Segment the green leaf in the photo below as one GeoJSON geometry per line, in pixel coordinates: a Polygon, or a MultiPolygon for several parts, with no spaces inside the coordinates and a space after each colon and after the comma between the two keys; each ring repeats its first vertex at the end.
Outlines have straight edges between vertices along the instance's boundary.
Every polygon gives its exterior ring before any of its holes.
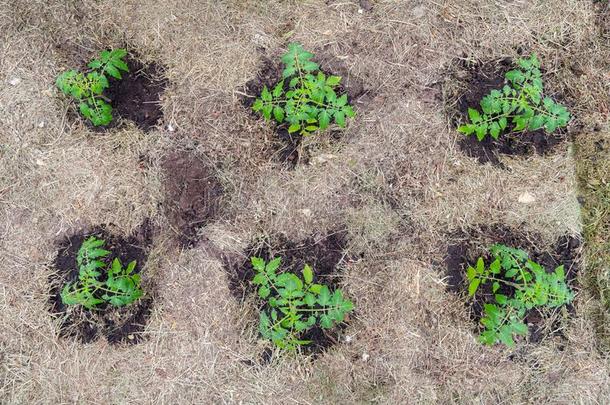
{"type": "Polygon", "coordinates": [[[301,125],[297,123],[294,123],[289,126],[288,131],[289,133],[293,133],[299,131],[301,129],[301,125]]]}
{"type": "Polygon", "coordinates": [[[512,326],[514,333],[516,333],[522,335],[527,335],[528,331],[528,326],[521,322],[516,322],[518,323],[513,323],[512,326]]]}
{"type": "Polygon", "coordinates": [[[122,76],[118,68],[110,64],[107,64],[105,68],[105,72],[117,79],[122,79],[122,76]]]}
{"type": "Polygon", "coordinates": [[[267,283],[267,279],[264,273],[261,272],[261,273],[256,274],[252,280],[252,283],[256,285],[260,285],[265,284],[267,283]]]}
{"type": "Polygon", "coordinates": [[[320,317],[320,325],[322,328],[327,329],[332,328],[333,324],[333,322],[331,318],[327,315],[325,314],[320,317]]]}
{"type": "Polygon", "coordinates": [[[498,121],[499,126],[502,131],[506,129],[507,125],[507,118],[505,117],[501,117],[498,121]]]}
{"type": "Polygon", "coordinates": [[[313,72],[318,70],[319,69],[319,65],[313,62],[309,61],[303,64],[302,69],[307,72],[313,72]]]}
{"type": "Polygon", "coordinates": [[[309,290],[315,294],[320,294],[322,290],[323,286],[320,284],[312,284],[309,288],[309,290]]]}
{"type": "Polygon", "coordinates": [[[257,272],[261,272],[265,270],[265,260],[261,258],[257,257],[251,257],[251,263],[253,267],[257,272]]]}
{"type": "Polygon", "coordinates": [[[271,327],[270,321],[266,313],[262,311],[261,311],[259,315],[259,330],[262,336],[265,338],[269,339],[271,336],[270,325],[271,327]]]}
{"type": "Polygon", "coordinates": [[[285,80],[281,80],[275,87],[273,91],[273,97],[276,98],[280,97],[283,91],[284,81],[285,80]]]}
{"type": "Polygon", "coordinates": [[[339,76],[329,76],[326,81],[326,84],[330,86],[334,86],[338,85],[341,81],[341,77],[339,76]]]}
{"type": "Polygon", "coordinates": [[[345,116],[343,112],[341,111],[337,111],[334,115],[335,121],[341,128],[345,127],[345,116]]]}
{"type": "Polygon", "coordinates": [[[469,296],[474,296],[480,284],[481,280],[482,279],[477,278],[475,279],[473,279],[469,284],[468,293],[469,291],[469,296]]]}
{"type": "Polygon", "coordinates": [[[529,125],[528,129],[532,131],[538,130],[538,129],[542,128],[546,120],[546,117],[542,115],[537,115],[533,117],[529,123],[529,125]]]}
{"type": "Polygon", "coordinates": [[[492,122],[489,128],[489,132],[492,137],[497,140],[499,136],[500,132],[500,127],[498,123],[496,122],[492,122]]]}
{"type": "Polygon", "coordinates": [[[273,108],[273,105],[271,104],[266,104],[265,106],[264,104],[262,111],[263,115],[266,120],[270,120],[273,108]]]}
{"type": "Polygon", "coordinates": [[[264,102],[261,100],[263,99],[256,99],[252,107],[253,111],[257,112],[261,111],[264,105],[264,102]]]}
{"type": "Polygon", "coordinates": [[[347,96],[348,95],[344,94],[338,98],[337,99],[335,105],[339,107],[345,106],[346,105],[348,100],[347,101],[347,96]]]}
{"type": "Polygon", "coordinates": [[[265,286],[261,286],[258,291],[258,294],[260,298],[267,298],[270,294],[271,291],[269,287],[265,286]]]}
{"type": "Polygon", "coordinates": [[[304,279],[304,280],[307,284],[311,284],[313,281],[313,272],[310,266],[306,264],[303,269],[302,272],[304,279]]]}
{"type": "Polygon", "coordinates": [[[275,106],[273,110],[274,117],[276,120],[276,121],[280,123],[283,122],[285,115],[284,111],[281,107],[277,106],[275,106]]]}
{"type": "Polygon", "coordinates": [[[484,124],[486,125],[476,127],[475,131],[478,140],[481,141],[484,139],[487,133],[487,124],[484,124]]]}
{"type": "Polygon", "coordinates": [[[507,346],[511,348],[515,346],[514,339],[513,341],[512,334],[512,329],[509,325],[505,325],[500,328],[499,336],[499,340],[507,346]]]}
{"type": "Polygon", "coordinates": [[[304,300],[305,304],[309,307],[314,307],[316,303],[316,299],[314,295],[310,293],[306,294],[305,293],[304,300]]]}
{"type": "Polygon", "coordinates": [[[468,108],[468,115],[470,119],[474,124],[478,123],[481,119],[479,112],[475,109],[472,108],[468,108]]]}
{"type": "MultiPolygon", "coordinates": [[[[495,294],[495,297],[497,303],[501,305],[506,305],[508,301],[508,299],[506,295],[500,294],[495,294]]],[[[493,292],[495,293],[495,291],[493,292]]]]}
{"type": "Polygon", "coordinates": [[[276,272],[276,271],[279,267],[281,263],[281,257],[277,257],[273,259],[266,265],[265,270],[266,274],[272,274],[276,272]]]}
{"type": "Polygon", "coordinates": [[[318,303],[322,306],[326,306],[330,303],[331,295],[328,287],[324,285],[324,286],[321,287],[318,297],[318,303]]]}
{"type": "Polygon", "coordinates": [[[470,265],[467,269],[467,280],[471,281],[475,278],[476,274],[476,273],[475,269],[471,266],[470,265]]]}
{"type": "Polygon", "coordinates": [[[324,130],[325,129],[329,126],[330,120],[330,116],[327,110],[322,110],[319,115],[318,117],[320,128],[320,129],[324,130]]]}
{"type": "Polygon", "coordinates": [[[462,125],[458,127],[457,131],[466,135],[470,135],[475,132],[476,126],[473,124],[465,124],[467,125],[462,125]]]}
{"type": "Polygon", "coordinates": [[[272,96],[267,87],[265,85],[261,93],[261,97],[263,101],[271,102],[273,97],[272,96]]]}
{"type": "Polygon", "coordinates": [[[507,278],[511,278],[515,276],[518,272],[518,269],[516,268],[512,268],[508,270],[507,270],[505,274],[506,279],[507,278]]]}

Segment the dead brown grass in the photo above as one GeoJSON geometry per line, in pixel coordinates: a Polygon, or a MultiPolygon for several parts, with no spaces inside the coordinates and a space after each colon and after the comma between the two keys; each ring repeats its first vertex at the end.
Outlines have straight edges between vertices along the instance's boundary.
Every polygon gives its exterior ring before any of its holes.
{"type": "Polygon", "coordinates": [[[440,98],[439,84],[457,58],[484,60],[517,56],[517,47],[537,52],[545,68],[550,92],[562,95],[577,119],[569,131],[581,137],[596,129],[608,133],[610,44],[599,25],[598,8],[590,1],[454,0],[439,2],[372,0],[373,10],[360,13],[358,1],[117,1],[0,0],[0,329],[0,403],[558,403],[607,403],[610,399],[609,364],[599,352],[589,309],[598,301],[587,289],[581,290],[565,339],[550,337],[538,345],[520,345],[516,351],[478,346],[462,301],[444,289],[442,259],[451,231],[481,223],[504,223],[540,233],[548,246],[561,234],[581,231],[574,158],[568,145],[547,157],[503,158],[507,170],[480,165],[460,152],[440,98]],[[57,239],[82,227],[112,222],[127,234],[147,218],[164,229],[161,158],[169,149],[191,147],[215,165],[225,190],[225,215],[201,230],[210,240],[187,252],[171,249],[163,232],[157,239],[146,269],[159,287],[146,343],[116,348],[101,340],[88,346],[57,337],[58,331],[47,310],[48,278],[57,239]],[[316,360],[282,357],[267,366],[250,366],[264,347],[253,330],[248,310],[232,298],[217,252],[238,252],[260,233],[281,232],[295,239],[338,227],[347,226],[353,252],[364,253],[364,258],[348,267],[342,284],[359,308],[341,343],[316,360]],[[244,84],[254,76],[262,56],[276,58],[289,39],[299,41],[355,84],[362,84],[366,93],[356,104],[359,114],[338,144],[311,138],[312,163],[290,172],[270,159],[274,133],[267,124],[253,118],[240,103],[244,84]],[[155,60],[166,66],[170,86],[163,101],[165,121],[161,129],[145,135],[132,126],[99,137],[71,118],[68,105],[52,86],[58,71],[82,62],[100,48],[120,45],[136,50],[144,60],[155,60]],[[526,191],[535,199],[526,205],[518,200],[526,191]],[[140,155],[150,158],[151,166],[141,166],[140,155]]]}

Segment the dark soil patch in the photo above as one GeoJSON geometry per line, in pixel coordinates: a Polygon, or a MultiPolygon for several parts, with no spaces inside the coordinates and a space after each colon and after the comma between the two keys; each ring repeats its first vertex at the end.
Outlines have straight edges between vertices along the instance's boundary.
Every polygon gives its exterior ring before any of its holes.
{"type": "MultiPolygon", "coordinates": [[[[307,164],[309,161],[309,151],[302,148],[302,136],[297,133],[289,134],[287,123],[277,124],[274,120],[272,124],[278,136],[277,141],[272,146],[274,160],[284,164],[290,168],[294,168],[300,163],[307,164]]],[[[258,72],[256,77],[245,84],[244,92],[249,96],[242,97],[242,103],[254,118],[263,120],[262,116],[252,110],[252,106],[257,98],[260,94],[266,85],[271,90],[282,78],[283,65],[268,58],[264,58],[261,69],[258,72]]],[[[348,103],[354,105],[353,101],[365,92],[364,87],[355,85],[354,88],[346,88],[341,84],[335,89],[338,95],[346,93],[348,96],[348,103]]],[[[325,132],[324,136],[329,136],[333,140],[339,140],[342,135],[342,131],[338,130],[333,131],[325,132]]],[[[331,69],[325,70],[326,66],[324,62],[320,62],[322,71],[327,75],[331,75],[335,71],[331,69]]],[[[285,84],[285,90],[289,89],[287,81],[285,84]]],[[[345,74],[338,73],[345,80],[345,74]]]]}
{"type": "MultiPolygon", "coordinates": [[[[566,235],[559,238],[556,242],[552,251],[544,250],[538,247],[541,239],[537,234],[528,234],[501,225],[483,226],[485,227],[467,232],[459,232],[451,236],[453,243],[449,245],[444,261],[447,273],[446,282],[450,291],[467,296],[468,284],[466,277],[466,270],[469,265],[475,265],[478,258],[484,257],[486,265],[490,263],[491,256],[488,251],[489,246],[499,243],[512,247],[521,249],[529,253],[529,258],[540,264],[551,273],[554,269],[563,264],[566,274],[566,278],[571,288],[575,289],[575,281],[579,268],[579,260],[581,248],[581,239],[577,236],[566,235]]],[[[533,309],[526,314],[525,323],[529,325],[529,332],[528,341],[538,343],[546,336],[550,334],[557,334],[561,327],[559,319],[552,321],[549,329],[549,322],[540,311],[533,309]]],[[[491,288],[491,283],[480,287],[474,300],[469,300],[467,305],[470,310],[471,318],[478,324],[483,314],[484,304],[495,302],[491,288]]],[[[500,293],[511,296],[513,292],[512,288],[502,285],[500,293]]],[[[570,303],[567,307],[569,311],[573,313],[573,307],[570,303]]]]}
{"type": "MultiPolygon", "coordinates": [[[[312,236],[298,242],[292,242],[282,235],[271,241],[264,241],[248,248],[245,252],[245,256],[238,259],[230,258],[225,258],[225,267],[228,277],[230,289],[235,298],[241,302],[248,296],[255,296],[257,288],[250,282],[255,274],[250,261],[251,256],[261,257],[268,261],[278,256],[282,257],[281,271],[289,271],[300,275],[305,264],[309,264],[314,271],[314,282],[328,285],[331,290],[338,288],[341,265],[350,259],[345,254],[347,235],[345,231],[337,231],[321,237],[312,236]]],[[[302,339],[313,341],[308,345],[303,347],[303,351],[307,354],[319,354],[339,341],[340,334],[347,323],[329,330],[325,330],[317,326],[308,330],[302,335],[302,339]]],[[[269,361],[269,352],[260,356],[265,362],[269,361]]],[[[349,323],[349,314],[345,320],[349,323]]]]}
{"type": "Polygon", "coordinates": [[[220,201],[223,191],[221,186],[214,174],[214,169],[193,153],[185,151],[175,151],[166,156],[162,164],[166,176],[164,185],[166,194],[165,211],[169,221],[171,229],[180,247],[192,247],[198,240],[198,229],[214,218],[220,207],[220,201]]]}
{"type": "MultiPolygon", "coordinates": [[[[161,65],[155,63],[143,64],[132,53],[125,58],[129,68],[129,72],[122,72],[122,79],[118,80],[112,77],[108,77],[110,86],[104,93],[105,97],[109,99],[113,109],[113,119],[107,126],[95,126],[78,112],[78,104],[74,103],[75,108],[70,112],[70,118],[74,120],[83,120],[89,129],[98,133],[102,133],[110,129],[120,126],[120,118],[133,121],[143,131],[148,132],[160,123],[163,117],[160,101],[168,83],[161,65]]],[[[86,65],[98,55],[92,55],[88,50],[96,46],[84,40],[84,44],[65,43],[57,44],[55,48],[67,65],[72,67],[77,66],[82,73],[90,70],[86,65]]]]}
{"type": "MultiPolygon", "coordinates": [[[[515,67],[511,59],[502,59],[486,63],[469,63],[463,60],[458,61],[458,72],[453,74],[452,80],[459,82],[458,89],[445,89],[445,97],[449,102],[449,113],[455,128],[468,120],[468,108],[475,108],[480,110],[480,100],[492,90],[502,88],[505,83],[504,78],[505,73],[515,67]]],[[[469,156],[476,158],[481,163],[490,163],[500,166],[499,155],[526,156],[534,154],[545,155],[553,151],[556,146],[564,142],[567,138],[567,130],[560,129],[551,134],[547,134],[544,130],[530,131],[522,133],[508,133],[502,134],[497,141],[488,135],[483,141],[478,141],[475,135],[467,136],[458,133],[458,145],[463,152],[469,156]]]]}
{"type": "Polygon", "coordinates": [[[155,63],[145,65],[136,59],[131,58],[127,60],[129,67],[129,72],[123,74],[121,80],[111,79],[110,86],[105,93],[111,100],[115,115],[134,122],[141,129],[147,132],[154,128],[163,117],[160,100],[167,86],[167,81],[164,76],[162,67],[155,63]]]}
{"type": "Polygon", "coordinates": [[[51,286],[50,293],[50,310],[53,316],[61,319],[60,330],[60,335],[66,337],[75,337],[84,343],[89,343],[103,335],[111,344],[122,343],[137,343],[143,340],[142,333],[151,312],[153,301],[151,292],[153,288],[149,285],[143,285],[145,296],[132,305],[117,308],[110,305],[101,304],[97,310],[88,310],[79,306],[67,306],[62,303],[60,293],[65,284],[78,279],[78,270],[76,262],[76,257],[82,243],[91,236],[95,236],[106,241],[105,248],[113,253],[103,261],[108,264],[117,256],[124,265],[133,260],[137,261],[135,272],[140,273],[145,264],[147,257],[146,251],[151,242],[151,229],[145,223],[136,234],[126,238],[114,234],[105,226],[100,226],[88,232],[75,234],[60,241],[57,255],[53,265],[55,271],[49,278],[51,286]]]}

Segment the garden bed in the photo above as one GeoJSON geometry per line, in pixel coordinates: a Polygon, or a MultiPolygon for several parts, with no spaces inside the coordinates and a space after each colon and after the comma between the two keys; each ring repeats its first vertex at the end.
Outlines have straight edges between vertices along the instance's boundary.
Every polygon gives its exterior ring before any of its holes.
{"type": "MultiPolygon", "coordinates": [[[[309,152],[303,144],[303,136],[297,133],[289,133],[287,123],[273,123],[274,131],[278,138],[272,147],[274,160],[284,164],[290,168],[294,168],[299,164],[309,164],[309,152]]],[[[241,102],[254,118],[260,118],[259,114],[255,113],[252,109],[255,100],[261,93],[264,87],[271,89],[282,79],[283,65],[265,57],[262,60],[262,66],[258,71],[256,77],[247,82],[244,87],[245,96],[241,98],[241,102]]],[[[357,80],[351,79],[351,87],[346,87],[342,81],[335,90],[339,94],[347,94],[348,104],[352,104],[367,92],[362,84],[357,80]]],[[[336,74],[346,75],[345,69],[334,70],[336,63],[331,62],[327,63],[323,62],[320,71],[329,76],[336,74]]],[[[326,133],[320,132],[317,136],[327,137],[333,141],[339,141],[343,135],[342,130],[332,130],[326,133]]],[[[284,91],[290,90],[287,80],[284,84],[284,91]]]]}

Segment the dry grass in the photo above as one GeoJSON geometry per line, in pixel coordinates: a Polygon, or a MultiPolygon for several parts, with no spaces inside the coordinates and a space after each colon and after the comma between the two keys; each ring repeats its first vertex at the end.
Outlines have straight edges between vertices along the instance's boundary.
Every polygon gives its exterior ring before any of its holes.
{"type": "Polygon", "coordinates": [[[565,338],[548,338],[538,345],[520,345],[516,350],[478,345],[461,299],[444,290],[442,258],[452,231],[481,223],[503,223],[540,233],[548,246],[561,234],[581,230],[574,157],[568,144],[546,157],[504,158],[505,169],[480,165],[460,151],[440,98],[440,84],[457,58],[484,60],[518,56],[517,47],[537,52],[546,71],[548,90],[564,99],[577,118],[569,129],[578,141],[579,178],[588,179],[585,236],[593,243],[589,257],[607,257],[607,155],[597,153],[592,139],[609,138],[610,50],[607,34],[599,24],[603,6],[585,0],[541,1],[524,0],[372,1],[373,10],[360,13],[357,1],[122,1],[0,0],[0,313],[0,403],[508,403],[608,403],[610,399],[610,364],[600,352],[591,314],[602,314],[597,289],[588,290],[587,275],[604,284],[608,270],[602,261],[590,261],[565,338]],[[210,240],[186,252],[170,248],[163,231],[156,241],[146,269],[159,287],[146,343],[127,347],[110,346],[102,340],[88,346],[58,337],[57,326],[47,312],[48,277],[56,240],[83,227],[112,222],[127,234],[147,218],[164,229],[161,159],[166,150],[190,146],[214,165],[226,190],[224,214],[201,231],[210,240]],[[283,357],[266,366],[250,366],[264,347],[253,331],[247,309],[232,298],[216,251],[238,252],[262,232],[281,232],[296,239],[338,227],[348,228],[351,251],[365,255],[346,269],[343,285],[359,308],[343,342],[315,361],[283,357]],[[355,102],[359,113],[338,144],[311,138],[312,162],[291,172],[271,160],[274,132],[240,105],[244,84],[254,76],[263,57],[276,58],[289,39],[299,41],[346,78],[348,86],[362,85],[366,93],[355,102]],[[54,78],[64,68],[80,64],[99,48],[122,45],[137,51],[142,58],[165,64],[170,85],[163,100],[165,125],[146,135],[131,125],[100,137],[72,118],[67,104],[53,87],[54,78]],[[530,204],[519,203],[519,196],[526,192],[535,197],[530,204]],[[151,166],[140,165],[140,155],[150,158],[151,166]]]}

